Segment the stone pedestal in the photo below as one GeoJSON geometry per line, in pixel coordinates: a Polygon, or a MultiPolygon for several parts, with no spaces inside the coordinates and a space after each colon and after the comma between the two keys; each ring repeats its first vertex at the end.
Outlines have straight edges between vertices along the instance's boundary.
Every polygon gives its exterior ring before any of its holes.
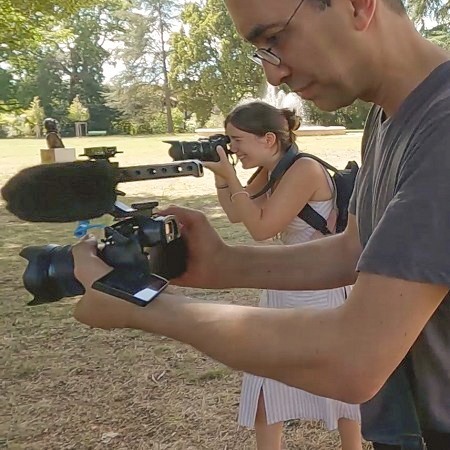
{"type": "Polygon", "coordinates": [[[57,148],[53,149],[41,149],[40,151],[41,159],[41,163],[46,164],[51,163],[68,162],[72,162],[76,160],[76,153],[75,148],[57,148]]]}

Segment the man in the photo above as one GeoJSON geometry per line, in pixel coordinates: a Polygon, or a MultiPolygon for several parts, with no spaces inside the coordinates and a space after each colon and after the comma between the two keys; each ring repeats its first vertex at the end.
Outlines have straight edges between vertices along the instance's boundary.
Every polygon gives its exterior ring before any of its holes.
{"type": "MultiPolygon", "coordinates": [[[[240,34],[257,47],[254,57],[260,61],[271,84],[285,83],[305,99],[311,100],[321,109],[330,111],[351,104],[357,97],[376,104],[367,121],[363,145],[363,161],[350,207],[349,225],[343,234],[292,247],[231,247],[224,244],[201,213],[178,208],[168,209],[180,219],[189,250],[188,272],[176,283],[209,288],[249,287],[279,289],[324,289],[356,283],[345,305],[335,310],[313,311],[267,309],[205,303],[165,293],[144,309],[91,290],[92,282],[111,269],[96,257],[96,241],[87,240],[74,247],[75,274],[88,290],[76,308],[75,318],[92,326],[105,328],[128,327],[164,335],[187,343],[234,368],[279,380],[312,393],[362,405],[363,435],[374,442],[376,449],[407,447],[409,435],[423,434],[430,450],[450,448],[450,302],[447,296],[450,284],[450,209],[448,168],[450,164],[450,69],[449,54],[422,38],[407,17],[400,0],[272,0],[227,0],[227,6],[240,34]]],[[[244,195],[237,195],[233,201],[245,201],[244,195]]],[[[412,436],[411,445],[419,444],[412,436]]]]}

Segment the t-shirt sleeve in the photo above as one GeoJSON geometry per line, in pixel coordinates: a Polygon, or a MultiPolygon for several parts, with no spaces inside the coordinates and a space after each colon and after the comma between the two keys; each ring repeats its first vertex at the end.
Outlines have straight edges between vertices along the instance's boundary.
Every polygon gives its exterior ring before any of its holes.
{"type": "Polygon", "coordinates": [[[353,215],[356,215],[357,194],[358,186],[358,176],[357,176],[353,190],[352,194],[349,201],[348,212],[353,215]]]}
{"type": "MultiPolygon", "coordinates": [[[[382,109],[378,105],[373,105],[368,114],[365,125],[361,143],[361,158],[362,164],[364,164],[367,142],[369,138],[378,119],[378,116],[382,113],[382,109]]],[[[351,198],[349,201],[348,212],[353,215],[356,215],[357,205],[358,188],[358,184],[359,172],[355,181],[355,183],[351,198]]]]}
{"type": "Polygon", "coordinates": [[[446,117],[438,126],[429,128],[426,135],[421,138],[400,164],[394,198],[390,202],[382,218],[375,228],[360,258],[357,270],[402,279],[450,286],[450,125],[450,118],[446,117]]]}

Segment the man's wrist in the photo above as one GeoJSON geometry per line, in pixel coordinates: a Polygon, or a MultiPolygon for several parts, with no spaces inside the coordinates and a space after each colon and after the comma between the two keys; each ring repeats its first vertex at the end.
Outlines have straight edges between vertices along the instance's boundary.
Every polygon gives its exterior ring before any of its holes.
{"type": "Polygon", "coordinates": [[[147,306],[130,309],[130,314],[128,318],[129,326],[126,328],[130,328],[157,334],[163,334],[167,333],[169,322],[174,314],[176,314],[176,308],[177,304],[181,304],[182,301],[187,299],[181,295],[162,292],[147,306]]]}

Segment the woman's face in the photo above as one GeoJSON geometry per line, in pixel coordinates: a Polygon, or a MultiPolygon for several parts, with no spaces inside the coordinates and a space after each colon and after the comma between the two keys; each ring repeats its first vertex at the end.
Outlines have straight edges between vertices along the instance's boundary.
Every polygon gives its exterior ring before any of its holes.
{"type": "Polygon", "coordinates": [[[276,137],[273,133],[268,133],[264,136],[259,136],[243,131],[228,123],[226,127],[226,133],[230,138],[230,150],[236,154],[244,169],[248,169],[267,165],[273,161],[278,152],[276,137]]]}

